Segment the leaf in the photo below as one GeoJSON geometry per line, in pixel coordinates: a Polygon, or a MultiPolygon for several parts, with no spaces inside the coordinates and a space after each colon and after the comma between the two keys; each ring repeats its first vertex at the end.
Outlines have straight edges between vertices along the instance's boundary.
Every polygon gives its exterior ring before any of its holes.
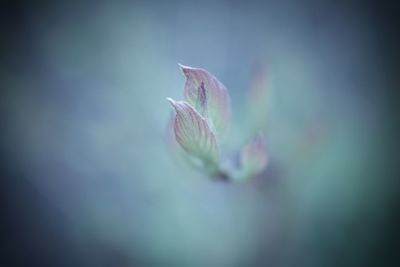
{"type": "Polygon", "coordinates": [[[206,120],[188,103],[184,101],[175,101],[171,98],[167,98],[176,111],[176,114],[174,122],[174,131],[176,140],[185,151],[191,155],[196,157],[207,163],[214,163],[218,161],[218,148],[214,134],[210,129],[206,120]]]}
{"type": "Polygon", "coordinates": [[[270,80],[269,75],[265,66],[261,62],[257,62],[253,68],[251,73],[251,77],[250,84],[248,92],[248,104],[247,108],[249,116],[248,121],[252,130],[257,130],[261,129],[265,132],[267,128],[268,119],[268,115],[271,107],[271,100],[273,96],[273,88],[270,87],[270,80]]]}
{"type": "Polygon", "coordinates": [[[251,143],[247,145],[242,149],[240,157],[241,169],[243,176],[247,178],[251,176],[254,176],[263,171],[267,164],[268,159],[266,147],[263,136],[260,134],[258,134],[251,143]]]}
{"type": "Polygon", "coordinates": [[[220,136],[225,132],[230,118],[230,98],[227,89],[220,81],[207,71],[203,69],[190,67],[179,64],[183,73],[186,77],[186,81],[184,91],[184,99],[194,107],[208,122],[213,132],[220,136]]]}

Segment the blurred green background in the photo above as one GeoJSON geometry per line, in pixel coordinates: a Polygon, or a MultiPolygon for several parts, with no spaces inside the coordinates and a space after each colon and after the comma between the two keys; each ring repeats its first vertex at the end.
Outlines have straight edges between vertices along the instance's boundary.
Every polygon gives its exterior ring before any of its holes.
{"type": "Polygon", "coordinates": [[[389,258],[379,256],[385,241],[383,235],[397,189],[383,177],[389,172],[382,164],[387,159],[385,138],[387,125],[385,63],[382,58],[377,19],[371,6],[356,2],[306,1],[204,1],[50,2],[39,4],[3,4],[3,28],[7,41],[2,42],[1,87],[1,110],[3,122],[1,145],[3,168],[9,214],[6,238],[13,253],[6,265],[79,266],[352,266],[380,265],[389,258]],[[184,79],[176,63],[207,69],[226,85],[232,98],[233,117],[225,145],[228,151],[247,142],[256,128],[265,129],[270,162],[265,172],[249,182],[236,184],[212,181],[176,158],[168,146],[166,128],[171,111],[165,97],[182,98],[184,79]],[[253,71],[257,64],[265,65],[268,99],[267,108],[252,109],[248,97],[253,71]]]}

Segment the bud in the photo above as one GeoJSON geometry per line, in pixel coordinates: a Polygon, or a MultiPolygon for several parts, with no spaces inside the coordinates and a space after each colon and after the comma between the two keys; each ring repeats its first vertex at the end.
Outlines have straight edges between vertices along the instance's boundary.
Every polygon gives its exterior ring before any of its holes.
{"type": "Polygon", "coordinates": [[[244,180],[255,176],[264,170],[268,160],[266,148],[262,134],[257,135],[255,139],[241,150],[235,152],[235,157],[226,156],[220,159],[217,141],[226,130],[230,114],[230,98],[226,87],[207,71],[203,69],[184,66],[180,65],[182,71],[186,78],[184,93],[184,101],[176,101],[170,98],[166,98],[177,112],[170,126],[171,133],[175,138],[180,147],[185,151],[188,156],[189,161],[215,179],[234,181],[244,180]]]}

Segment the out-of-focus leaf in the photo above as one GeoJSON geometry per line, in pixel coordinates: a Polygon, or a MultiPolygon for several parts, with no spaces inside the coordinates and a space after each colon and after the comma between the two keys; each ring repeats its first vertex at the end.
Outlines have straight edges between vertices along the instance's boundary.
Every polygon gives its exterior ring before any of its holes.
{"type": "Polygon", "coordinates": [[[271,96],[272,91],[269,85],[269,80],[267,70],[265,66],[259,62],[252,69],[250,83],[248,93],[248,106],[250,129],[251,131],[259,130],[266,131],[268,120],[268,115],[270,108],[271,100],[272,94],[271,96]]]}
{"type": "Polygon", "coordinates": [[[182,71],[186,78],[184,93],[185,100],[189,103],[206,119],[214,133],[220,136],[225,132],[229,121],[230,113],[230,98],[227,89],[220,81],[207,71],[203,69],[190,67],[182,65],[178,65],[181,67],[182,71]]]}
{"type": "Polygon", "coordinates": [[[176,111],[176,114],[174,122],[174,131],[176,140],[185,151],[191,155],[200,159],[206,163],[214,163],[218,161],[218,148],[214,134],[211,130],[206,120],[188,103],[184,101],[175,101],[171,98],[167,98],[176,111]]]}
{"type": "Polygon", "coordinates": [[[254,176],[263,171],[267,164],[268,159],[266,147],[263,136],[260,134],[258,134],[253,141],[244,147],[241,152],[240,159],[241,167],[241,171],[242,175],[246,178],[254,176]]]}

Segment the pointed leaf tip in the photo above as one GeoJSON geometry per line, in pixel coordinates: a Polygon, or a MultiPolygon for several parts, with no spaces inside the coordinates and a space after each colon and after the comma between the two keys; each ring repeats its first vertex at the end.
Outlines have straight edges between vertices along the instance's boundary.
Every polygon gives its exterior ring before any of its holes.
{"type": "Polygon", "coordinates": [[[167,97],[166,99],[175,109],[175,101],[171,98],[167,97]]]}

